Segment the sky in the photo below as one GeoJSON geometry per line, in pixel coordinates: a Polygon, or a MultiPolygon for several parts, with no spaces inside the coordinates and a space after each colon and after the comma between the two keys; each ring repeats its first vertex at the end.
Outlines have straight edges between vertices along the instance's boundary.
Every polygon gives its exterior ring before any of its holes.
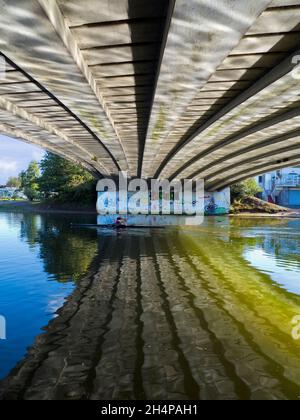
{"type": "Polygon", "coordinates": [[[42,149],[14,139],[1,135],[0,136],[0,185],[5,185],[8,178],[12,176],[16,176],[23,170],[27,168],[29,163],[33,160],[40,161],[45,153],[42,149]]]}

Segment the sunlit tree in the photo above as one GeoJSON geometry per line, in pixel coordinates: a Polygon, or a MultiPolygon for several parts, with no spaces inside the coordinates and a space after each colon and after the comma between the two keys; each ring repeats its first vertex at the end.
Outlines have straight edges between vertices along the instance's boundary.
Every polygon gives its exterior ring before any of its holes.
{"type": "Polygon", "coordinates": [[[11,177],[7,180],[6,185],[8,187],[13,188],[17,188],[17,189],[21,188],[21,181],[20,177],[11,177]]]}
{"type": "Polygon", "coordinates": [[[250,178],[234,185],[231,188],[231,192],[232,198],[233,200],[237,199],[241,199],[247,197],[255,196],[261,192],[263,191],[254,178],[250,178]]]}
{"type": "Polygon", "coordinates": [[[31,202],[40,198],[40,194],[39,181],[40,173],[39,164],[35,161],[34,161],[29,164],[27,170],[21,172],[20,176],[21,184],[21,188],[23,189],[24,193],[31,202]]]}
{"type": "Polygon", "coordinates": [[[95,181],[92,175],[89,173],[79,165],[74,164],[60,157],[49,152],[48,151],[40,164],[42,174],[39,181],[40,188],[45,198],[55,198],[59,201],[68,202],[66,201],[72,202],[76,201],[85,202],[92,201],[95,197],[95,181]]]}

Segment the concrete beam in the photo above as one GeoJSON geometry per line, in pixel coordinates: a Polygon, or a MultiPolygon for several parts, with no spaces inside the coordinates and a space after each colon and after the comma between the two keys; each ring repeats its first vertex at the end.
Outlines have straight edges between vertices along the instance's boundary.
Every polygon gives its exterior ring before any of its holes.
{"type": "Polygon", "coordinates": [[[144,157],[143,176],[146,177],[154,175],[152,167],[154,161],[158,162],[158,167],[170,150],[164,149],[163,144],[177,121],[190,103],[234,47],[238,45],[239,41],[249,28],[270,3],[268,0],[251,2],[244,0],[232,3],[230,8],[225,0],[212,1],[208,2],[204,0],[177,0],[175,6],[160,72],[146,143],[144,157]]]}
{"type": "MultiPolygon", "coordinates": [[[[287,58],[252,86],[232,101],[220,111],[215,114],[194,133],[182,144],[177,145],[176,150],[172,151],[163,163],[157,173],[167,177],[176,177],[188,167],[191,174],[197,169],[192,165],[202,157],[204,153],[211,152],[215,150],[227,141],[226,136],[227,132],[235,132],[243,126],[250,126],[250,129],[245,129],[241,132],[243,136],[248,135],[247,132],[253,130],[258,131],[266,127],[258,123],[255,129],[255,121],[262,115],[266,115],[278,112],[278,106],[283,103],[280,95],[290,96],[290,102],[297,99],[298,86],[298,82],[293,76],[293,71],[297,65],[293,60],[294,56],[300,54],[299,50],[287,58]],[[188,150],[199,150],[199,148],[204,150],[196,155],[188,150]],[[175,160],[179,163],[174,172],[174,164],[175,160]],[[185,163],[180,166],[180,159],[185,163]]],[[[232,139],[239,138],[240,134],[238,134],[232,139]]]]}
{"type": "MultiPolygon", "coordinates": [[[[274,150],[274,146],[285,144],[286,141],[293,139],[300,136],[300,130],[296,129],[280,136],[277,135],[268,139],[251,145],[246,147],[240,147],[235,151],[231,153],[223,155],[222,157],[207,164],[200,170],[191,175],[191,178],[196,179],[203,178],[207,181],[219,175],[223,174],[230,169],[234,169],[237,165],[242,164],[250,163],[258,159],[258,154],[265,148],[269,149],[274,150]]],[[[245,145],[248,141],[244,143],[245,145]]]]}
{"type": "MultiPolygon", "coordinates": [[[[278,113],[273,118],[264,118],[260,121],[249,128],[243,129],[233,136],[225,137],[222,141],[215,144],[209,145],[201,152],[183,166],[171,176],[171,180],[180,176],[184,178],[193,177],[199,177],[203,170],[203,164],[202,160],[208,157],[212,161],[218,159],[217,152],[221,153],[222,157],[226,158],[226,151],[232,149],[236,143],[241,144],[241,143],[245,144],[250,136],[254,138],[256,145],[263,138],[264,132],[268,132],[267,129],[278,129],[278,136],[280,136],[282,128],[282,123],[284,123],[287,131],[289,128],[289,121],[294,119],[298,122],[297,118],[300,114],[300,107],[293,108],[286,112],[278,113]]],[[[240,153],[244,146],[240,146],[241,150],[238,149],[240,153]]]]}
{"type": "Polygon", "coordinates": [[[20,132],[29,131],[28,136],[34,140],[47,131],[52,143],[56,142],[59,152],[74,159],[81,158],[81,162],[97,173],[116,174],[119,169],[129,170],[129,177],[143,172],[143,177],[158,176],[165,178],[203,176],[213,183],[225,170],[229,177],[234,164],[255,163],[255,153],[270,153],[275,145],[292,145],[289,135],[299,129],[299,80],[292,77],[297,62],[290,59],[300,53],[296,48],[300,40],[300,4],[296,2],[259,0],[232,2],[225,0],[153,0],[101,0],[99,8],[99,0],[23,0],[3,0],[0,6],[0,28],[3,34],[0,39],[0,50],[10,57],[6,81],[0,81],[0,101],[5,117],[10,113],[10,122],[18,123],[20,132]]]}
{"type": "Polygon", "coordinates": [[[230,175],[226,174],[217,180],[206,183],[206,188],[211,191],[220,190],[242,180],[271,171],[272,171],[274,167],[279,168],[293,166],[293,162],[300,157],[300,144],[298,140],[298,143],[288,147],[280,149],[271,153],[267,153],[259,158],[254,162],[251,165],[247,164],[239,166],[232,170],[230,175]]]}
{"type": "Polygon", "coordinates": [[[212,186],[212,187],[208,185],[207,188],[211,188],[211,191],[221,191],[225,188],[229,188],[234,184],[241,182],[250,178],[250,177],[254,177],[259,176],[265,173],[272,172],[278,169],[283,169],[285,168],[299,166],[300,164],[300,154],[287,159],[286,161],[282,160],[275,164],[274,162],[269,164],[264,164],[257,166],[253,172],[244,173],[244,174],[237,178],[233,179],[227,184],[226,183],[224,188],[221,183],[219,187],[212,186]]]}
{"type": "Polygon", "coordinates": [[[73,146],[70,142],[67,148],[65,142],[55,135],[49,135],[49,132],[41,129],[37,132],[35,127],[30,121],[26,122],[15,115],[12,119],[10,112],[7,112],[1,109],[0,116],[0,129],[1,133],[10,137],[27,143],[34,144],[43,149],[47,150],[75,163],[85,168],[96,177],[99,177],[104,168],[100,167],[97,170],[91,163],[90,156],[78,148],[73,143],[73,146]],[[11,124],[6,124],[8,120],[11,124]]]}
{"type": "Polygon", "coordinates": [[[134,0],[135,7],[131,9],[130,0],[101,0],[101,7],[99,4],[99,0],[90,0],[86,1],[82,0],[58,0],[57,2],[63,13],[67,18],[67,22],[70,27],[76,27],[97,22],[110,23],[113,17],[115,22],[120,21],[128,20],[128,15],[130,14],[131,19],[140,19],[146,17],[153,18],[160,17],[163,11],[163,2],[160,0],[151,0],[150,2],[147,0],[134,0]],[[82,5],[86,6],[83,9],[82,5]]]}
{"type": "MultiPolygon", "coordinates": [[[[62,13],[57,4],[56,0],[39,0],[39,2],[49,19],[58,34],[80,70],[90,86],[92,91],[95,95],[100,105],[100,108],[104,111],[102,114],[102,118],[108,130],[112,126],[113,130],[110,130],[111,134],[111,139],[114,137],[118,141],[120,150],[118,151],[116,147],[113,148],[117,154],[116,158],[119,162],[120,168],[130,169],[126,160],[126,154],[122,143],[114,126],[113,121],[105,104],[104,100],[98,87],[95,79],[90,71],[88,66],[85,62],[77,42],[70,30],[62,13]]],[[[107,143],[107,148],[111,147],[112,142],[107,143]]]]}
{"type": "MultiPolygon", "coordinates": [[[[88,84],[54,30],[52,25],[48,20],[38,2],[26,0],[22,1],[11,0],[11,1],[2,1],[0,7],[0,25],[1,31],[0,50],[8,56],[57,98],[77,115],[95,135],[92,142],[99,144],[99,159],[103,151],[100,145],[101,140],[110,150],[116,151],[121,167],[124,157],[114,148],[114,144],[118,144],[118,140],[104,110],[100,107],[99,103],[88,84]],[[92,115],[97,115],[96,119],[92,115]]],[[[25,83],[32,85],[31,80],[20,84],[24,88],[25,83]]],[[[111,156],[111,164],[117,169],[111,156]]],[[[0,83],[0,90],[6,86],[0,83]]],[[[43,115],[37,111],[34,115],[43,115]]],[[[15,90],[15,85],[11,87],[15,90]]]]}

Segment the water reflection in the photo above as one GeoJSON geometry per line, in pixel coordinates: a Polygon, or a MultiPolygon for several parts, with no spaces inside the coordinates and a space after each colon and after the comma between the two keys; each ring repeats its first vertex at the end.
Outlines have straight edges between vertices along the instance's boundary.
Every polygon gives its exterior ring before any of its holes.
{"type": "Polygon", "coordinates": [[[97,231],[89,229],[73,229],[71,225],[77,222],[83,223],[95,223],[95,217],[73,216],[57,216],[49,215],[45,216],[28,214],[22,214],[20,221],[20,234],[21,240],[25,241],[31,249],[38,249],[40,257],[43,263],[45,271],[53,276],[58,281],[76,281],[81,278],[84,273],[86,273],[97,250],[97,231]]]}
{"type": "Polygon", "coordinates": [[[173,254],[178,255],[177,260],[186,282],[190,283],[191,291],[203,309],[211,329],[222,343],[225,352],[235,367],[239,377],[250,389],[250,395],[261,398],[298,398],[300,394],[300,342],[292,339],[292,319],[300,313],[300,297],[298,292],[299,276],[298,255],[294,253],[295,246],[299,248],[300,231],[298,227],[284,220],[238,220],[232,219],[228,225],[220,220],[218,227],[214,220],[209,222],[198,232],[184,232],[171,248],[173,254]],[[190,275],[195,269],[199,279],[191,285],[190,275]],[[258,257],[265,252],[266,244],[268,249],[268,265],[264,259],[258,257]],[[284,260],[284,269],[278,269],[278,260],[284,260]],[[255,393],[255,387],[263,384],[267,385],[255,393]],[[284,253],[278,255],[278,250],[283,249],[287,245],[284,253]],[[251,262],[246,259],[252,253],[251,262]],[[270,259],[273,265],[270,271],[270,259]],[[255,380],[253,374],[258,376],[255,380]]]}
{"type": "MultiPolygon", "coordinates": [[[[130,230],[119,235],[112,231],[91,229],[71,230],[69,218],[22,216],[17,222],[10,220],[9,237],[16,228],[19,240],[14,242],[14,255],[18,255],[23,272],[29,253],[34,255],[47,273],[47,305],[54,301],[49,284],[69,285],[65,281],[69,278],[81,278],[96,253],[100,256],[96,274],[91,282],[81,283],[74,302],[70,302],[70,311],[76,311],[76,320],[64,326],[64,339],[53,347],[53,336],[64,321],[59,319],[51,325],[48,344],[53,351],[43,367],[37,366],[38,376],[47,373],[44,383],[51,398],[67,398],[122,399],[143,398],[258,399],[297,399],[300,395],[300,342],[292,337],[292,319],[300,313],[299,263],[300,227],[298,222],[273,219],[248,219],[208,218],[200,228],[184,228],[160,230],[130,230]],[[75,305],[80,295],[80,307],[75,305]],[[51,390],[51,383],[59,384],[51,390]],[[49,277],[60,282],[49,282],[49,277]],[[85,290],[82,296],[80,286],[85,290]]],[[[31,324],[39,314],[35,309],[41,298],[40,293],[32,299],[24,288],[20,292],[31,316],[31,324]]],[[[42,397],[45,390],[34,382],[25,392],[29,398],[42,397]]],[[[37,290],[36,275],[28,278],[30,291],[37,290]]],[[[10,298],[15,292],[8,280],[5,291],[10,298]]],[[[34,354],[25,367],[31,375],[34,354]]],[[[15,329],[18,340],[24,330],[17,325],[15,329]]],[[[30,274],[36,270],[30,258],[30,274]]],[[[8,247],[4,252],[9,256],[12,251],[8,247]]]]}
{"type": "Polygon", "coordinates": [[[300,295],[300,257],[299,253],[300,247],[300,224],[298,220],[296,221],[289,221],[284,223],[280,223],[277,228],[269,226],[263,230],[254,226],[250,231],[245,231],[244,238],[251,238],[255,237],[255,242],[248,246],[245,250],[243,254],[246,259],[254,267],[270,276],[273,281],[289,292],[300,295]]]}
{"type": "Polygon", "coordinates": [[[0,213],[0,314],[5,316],[7,320],[7,341],[0,341],[0,377],[4,376],[24,355],[27,347],[33,343],[35,337],[54,315],[57,309],[63,305],[65,298],[73,291],[74,283],[86,273],[97,252],[97,237],[96,232],[87,230],[72,230],[70,226],[72,222],[92,223],[95,219],[87,217],[43,215],[24,213],[0,213]]]}

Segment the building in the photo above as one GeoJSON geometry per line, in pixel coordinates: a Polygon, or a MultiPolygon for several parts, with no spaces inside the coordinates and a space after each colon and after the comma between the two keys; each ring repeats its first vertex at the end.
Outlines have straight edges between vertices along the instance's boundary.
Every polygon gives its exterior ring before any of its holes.
{"type": "Polygon", "coordinates": [[[262,189],[263,189],[262,196],[264,200],[278,204],[282,206],[293,208],[300,208],[300,167],[290,167],[284,169],[265,174],[258,177],[258,182],[262,189]]]}
{"type": "Polygon", "coordinates": [[[14,199],[12,198],[26,199],[25,195],[16,188],[1,186],[0,187],[0,200],[3,199],[14,199]]]}

